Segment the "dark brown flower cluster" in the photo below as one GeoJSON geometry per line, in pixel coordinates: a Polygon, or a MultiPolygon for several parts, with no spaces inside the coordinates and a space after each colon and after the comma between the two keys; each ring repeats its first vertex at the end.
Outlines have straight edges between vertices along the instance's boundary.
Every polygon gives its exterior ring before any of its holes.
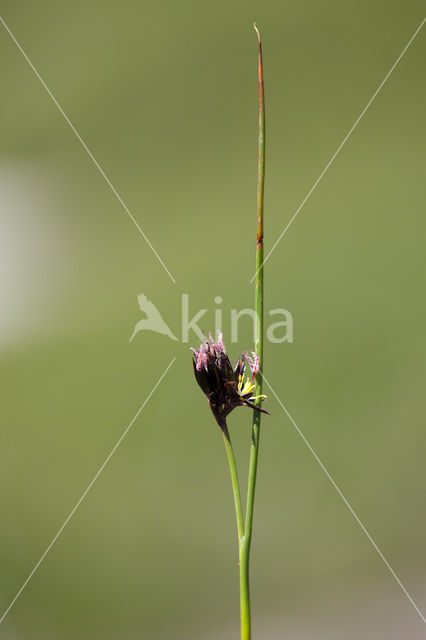
{"type": "MultiPolygon", "coordinates": [[[[202,343],[198,349],[193,349],[193,364],[195,377],[202,390],[206,394],[212,412],[218,424],[223,430],[226,426],[226,417],[236,406],[247,406],[253,409],[265,413],[269,413],[249,402],[258,398],[252,395],[255,388],[254,379],[259,370],[259,358],[253,351],[251,355],[245,352],[241,354],[237,364],[233,368],[228,357],[223,340],[223,335],[220,333],[216,344],[212,337],[202,343]],[[244,369],[246,359],[249,364],[252,376],[245,381],[244,369]]],[[[267,396],[259,396],[263,399],[267,396]]]]}

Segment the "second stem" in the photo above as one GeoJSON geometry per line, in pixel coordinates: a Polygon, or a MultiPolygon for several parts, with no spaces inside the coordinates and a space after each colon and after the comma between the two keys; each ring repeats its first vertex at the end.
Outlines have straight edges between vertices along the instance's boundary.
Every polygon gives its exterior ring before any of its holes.
{"type": "MultiPolygon", "coordinates": [[[[259,44],[258,65],[258,171],[257,198],[257,236],[256,259],[255,292],[255,351],[259,358],[259,372],[256,377],[256,386],[254,395],[259,397],[255,402],[258,407],[261,401],[262,387],[263,355],[263,218],[265,163],[265,120],[262,47],[259,32],[255,24],[259,44]]],[[[248,491],[244,535],[240,544],[240,591],[241,613],[241,640],[251,640],[251,621],[249,575],[250,550],[252,534],[255,492],[258,460],[261,416],[260,411],[255,411],[253,415],[249,469],[248,491]]]]}

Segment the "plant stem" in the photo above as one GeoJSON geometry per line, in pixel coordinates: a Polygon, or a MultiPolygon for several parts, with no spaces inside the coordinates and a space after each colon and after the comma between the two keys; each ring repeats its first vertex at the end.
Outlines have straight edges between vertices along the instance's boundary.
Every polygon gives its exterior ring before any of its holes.
{"type": "Polygon", "coordinates": [[[222,428],[222,433],[229,464],[234,497],[239,545],[240,546],[242,538],[244,534],[244,519],[238,477],[236,462],[228,429],[226,423],[222,428]]]}
{"type": "MultiPolygon", "coordinates": [[[[257,197],[257,239],[256,262],[255,297],[255,351],[259,358],[259,372],[256,377],[256,387],[254,395],[259,397],[262,393],[263,347],[263,217],[265,162],[265,119],[262,50],[260,35],[256,25],[254,25],[258,37],[259,45],[258,70],[258,88],[259,92],[258,107],[258,174],[257,197]]],[[[240,586],[241,608],[241,640],[251,640],[251,623],[249,577],[249,564],[252,533],[254,504],[258,459],[260,431],[261,412],[255,410],[253,415],[250,456],[246,516],[244,536],[240,545],[240,586]]],[[[260,405],[261,399],[259,398],[255,401],[255,405],[260,405]]]]}

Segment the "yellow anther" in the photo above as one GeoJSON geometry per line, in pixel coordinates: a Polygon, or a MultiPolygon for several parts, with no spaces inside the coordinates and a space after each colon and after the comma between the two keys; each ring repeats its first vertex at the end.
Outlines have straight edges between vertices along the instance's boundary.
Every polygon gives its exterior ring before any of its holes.
{"type": "Polygon", "coordinates": [[[244,373],[243,375],[239,375],[238,387],[238,391],[240,395],[244,396],[251,393],[254,389],[255,387],[249,379],[247,379],[244,383],[244,373]]]}

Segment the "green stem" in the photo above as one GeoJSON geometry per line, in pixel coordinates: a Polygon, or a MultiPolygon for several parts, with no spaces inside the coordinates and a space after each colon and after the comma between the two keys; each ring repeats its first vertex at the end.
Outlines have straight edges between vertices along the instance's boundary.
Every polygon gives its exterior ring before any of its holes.
{"type": "MultiPolygon", "coordinates": [[[[260,396],[262,392],[263,346],[263,221],[265,158],[265,120],[262,49],[259,31],[255,25],[259,43],[258,74],[259,97],[258,104],[258,172],[257,199],[257,237],[255,291],[255,351],[259,358],[260,367],[256,379],[255,396],[260,396]]],[[[249,577],[249,565],[252,534],[254,503],[258,460],[261,416],[260,411],[254,411],[253,416],[250,455],[246,516],[244,536],[240,548],[240,584],[241,606],[241,640],[251,640],[251,623],[249,577]]],[[[259,397],[255,402],[257,406],[261,405],[259,397]]]]}
{"type": "Polygon", "coordinates": [[[241,545],[241,540],[244,534],[244,519],[238,477],[236,462],[228,429],[226,425],[222,429],[222,433],[229,464],[234,497],[239,545],[241,545]]]}

